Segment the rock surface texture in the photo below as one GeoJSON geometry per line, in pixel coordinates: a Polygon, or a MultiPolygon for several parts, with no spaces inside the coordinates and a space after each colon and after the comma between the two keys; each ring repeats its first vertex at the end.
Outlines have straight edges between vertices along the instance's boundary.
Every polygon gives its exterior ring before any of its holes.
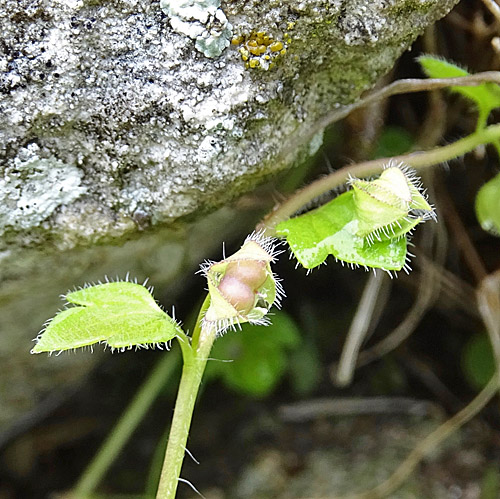
{"type": "Polygon", "coordinates": [[[426,27],[449,10],[456,0],[309,0],[297,2],[238,0],[221,4],[214,0],[115,0],[1,0],[0,9],[2,24],[0,98],[0,230],[3,246],[50,243],[61,249],[116,239],[144,225],[167,222],[215,208],[291,162],[276,160],[287,141],[303,134],[324,111],[353,101],[391,67],[394,61],[426,27]]]}
{"type": "MultiPolygon", "coordinates": [[[[184,223],[212,210],[317,150],[322,137],[308,137],[312,124],[329,110],[352,102],[382,76],[425,28],[448,12],[458,0],[306,0],[297,2],[244,0],[67,0],[0,0],[0,280],[0,364],[4,367],[0,381],[0,428],[21,412],[30,410],[44,393],[77,377],[96,361],[84,355],[48,359],[28,356],[32,341],[44,320],[60,307],[59,295],[74,285],[130,271],[139,277],[148,276],[158,289],[172,281],[183,263],[192,268],[202,250],[218,243],[224,232],[205,224],[203,231],[172,240],[170,232],[154,231],[121,247],[101,245],[119,243],[146,227],[184,223]]],[[[230,227],[231,215],[216,219],[216,227],[230,227]]]]}

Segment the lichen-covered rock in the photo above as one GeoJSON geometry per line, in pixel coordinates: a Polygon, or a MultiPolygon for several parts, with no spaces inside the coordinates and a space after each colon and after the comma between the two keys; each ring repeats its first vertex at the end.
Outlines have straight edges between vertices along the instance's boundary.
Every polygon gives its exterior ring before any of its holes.
{"type": "Polygon", "coordinates": [[[137,229],[136,214],[149,223],[171,222],[183,216],[212,209],[291,163],[295,154],[279,159],[281,150],[307,131],[324,110],[351,102],[378,79],[426,26],[447,12],[457,0],[306,0],[301,2],[192,0],[139,0],[4,0],[0,7],[2,38],[0,57],[0,165],[4,179],[0,184],[0,199],[10,199],[0,218],[0,233],[6,234],[2,244],[37,244],[49,242],[60,248],[119,238],[137,229]],[[49,182],[51,192],[35,200],[49,182]],[[226,48],[231,31],[234,35],[234,44],[226,48]],[[57,171],[47,175],[49,165],[57,171]]]}

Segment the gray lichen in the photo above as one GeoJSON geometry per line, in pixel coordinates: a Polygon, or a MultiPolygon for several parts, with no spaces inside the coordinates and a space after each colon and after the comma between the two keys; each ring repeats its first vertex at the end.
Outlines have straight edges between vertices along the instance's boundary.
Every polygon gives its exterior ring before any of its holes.
{"type": "Polygon", "coordinates": [[[85,192],[86,188],[81,185],[82,177],[82,172],[72,165],[65,164],[53,157],[43,158],[38,156],[39,149],[34,143],[26,148],[20,150],[18,154],[3,172],[3,176],[0,180],[0,234],[4,232],[6,228],[27,229],[37,226],[46,219],[61,205],[69,204],[85,192]]]}
{"type": "Polygon", "coordinates": [[[195,48],[209,58],[215,58],[221,55],[224,50],[229,46],[232,35],[232,26],[228,21],[223,11],[220,7],[220,0],[160,0],[160,5],[162,9],[169,17],[172,28],[178,33],[185,35],[195,40],[195,48]]]}

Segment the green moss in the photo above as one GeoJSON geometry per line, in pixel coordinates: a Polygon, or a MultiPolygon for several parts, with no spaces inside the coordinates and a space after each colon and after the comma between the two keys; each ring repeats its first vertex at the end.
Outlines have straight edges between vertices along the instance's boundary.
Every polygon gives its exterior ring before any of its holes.
{"type": "Polygon", "coordinates": [[[430,10],[435,9],[433,5],[429,3],[418,1],[420,0],[405,0],[398,3],[388,8],[388,13],[395,15],[403,15],[401,16],[409,15],[415,13],[427,14],[430,10]]]}

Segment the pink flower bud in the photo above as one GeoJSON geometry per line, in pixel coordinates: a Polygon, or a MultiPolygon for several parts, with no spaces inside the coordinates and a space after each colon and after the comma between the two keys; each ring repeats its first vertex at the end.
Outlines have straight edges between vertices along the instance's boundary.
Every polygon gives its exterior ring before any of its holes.
{"type": "Polygon", "coordinates": [[[268,273],[266,267],[267,262],[254,260],[241,260],[239,261],[234,261],[229,263],[226,269],[225,277],[231,276],[237,278],[240,282],[245,284],[253,290],[256,290],[263,285],[268,276],[268,273]]]}
{"type": "Polygon", "coordinates": [[[219,262],[206,261],[202,266],[202,272],[206,275],[210,297],[210,305],[203,319],[204,326],[216,328],[218,334],[222,334],[229,328],[235,329],[244,323],[264,325],[270,323],[266,316],[273,305],[279,306],[281,298],[284,294],[281,284],[270,268],[279,252],[275,248],[274,239],[265,237],[260,233],[252,233],[245,241],[242,247],[235,253],[219,262]]]}
{"type": "Polygon", "coordinates": [[[231,275],[225,275],[219,284],[218,289],[230,304],[239,312],[245,314],[249,312],[254,307],[256,295],[254,291],[246,284],[236,277],[231,275]]]}

